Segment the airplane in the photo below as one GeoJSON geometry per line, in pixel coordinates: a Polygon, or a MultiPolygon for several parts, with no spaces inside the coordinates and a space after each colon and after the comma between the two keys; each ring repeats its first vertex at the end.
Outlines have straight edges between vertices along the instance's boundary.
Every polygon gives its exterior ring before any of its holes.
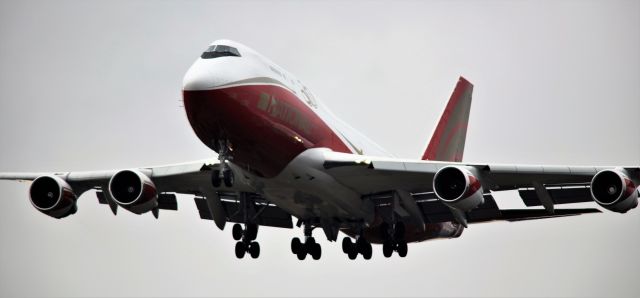
{"type": "Polygon", "coordinates": [[[372,256],[372,244],[381,244],[384,257],[407,257],[409,243],[460,237],[471,224],[498,221],[519,221],[551,218],[603,212],[596,208],[555,208],[562,204],[592,202],[609,211],[624,213],[638,206],[640,166],[567,166],[473,163],[462,162],[471,105],[473,85],[463,77],[459,78],[420,160],[395,157],[338,118],[296,77],[249,47],[230,40],[218,40],[211,43],[184,75],[182,92],[185,111],[196,137],[217,154],[217,158],[171,165],[111,170],[67,172],[0,172],[0,180],[30,181],[29,199],[35,209],[53,218],[62,219],[77,212],[77,200],[85,191],[94,190],[99,203],[107,205],[115,216],[120,207],[135,214],[151,213],[157,220],[160,210],[177,210],[177,194],[191,195],[202,219],[212,220],[221,231],[231,222],[236,258],[259,258],[261,248],[257,239],[259,226],[283,228],[302,227],[303,237],[291,238],[291,252],[300,260],[321,258],[321,246],[312,235],[314,230],[321,229],[329,242],[338,241],[339,233],[343,231],[342,250],[352,261],[360,255],[368,261],[372,256]],[[493,197],[492,192],[516,190],[527,209],[500,209],[493,197]]]}

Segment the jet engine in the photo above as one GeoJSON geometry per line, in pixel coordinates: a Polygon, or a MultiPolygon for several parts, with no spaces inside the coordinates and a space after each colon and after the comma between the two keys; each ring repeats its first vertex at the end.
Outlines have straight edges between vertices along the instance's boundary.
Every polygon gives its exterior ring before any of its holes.
{"type": "Polygon", "coordinates": [[[109,182],[108,189],[111,196],[116,203],[122,207],[136,214],[142,214],[158,207],[158,193],[155,185],[149,177],[142,173],[136,170],[122,170],[114,175],[109,182]]]}
{"type": "Polygon", "coordinates": [[[624,213],[638,206],[638,193],[637,186],[631,178],[627,171],[623,169],[614,169],[612,170],[603,170],[597,173],[592,179],[590,188],[593,199],[602,207],[615,212],[624,213]]]}
{"type": "Polygon", "coordinates": [[[439,170],[435,175],[433,181],[433,189],[438,199],[448,206],[463,211],[468,211],[475,208],[484,202],[483,192],[481,183],[476,173],[476,169],[471,167],[455,166],[448,166],[439,170]]]}
{"type": "Polygon", "coordinates": [[[32,183],[29,190],[30,200],[33,206],[42,213],[55,218],[62,218],[75,213],[77,210],[77,204],[76,206],[77,197],[69,184],[61,178],[56,176],[42,176],[35,179],[32,183]]]}

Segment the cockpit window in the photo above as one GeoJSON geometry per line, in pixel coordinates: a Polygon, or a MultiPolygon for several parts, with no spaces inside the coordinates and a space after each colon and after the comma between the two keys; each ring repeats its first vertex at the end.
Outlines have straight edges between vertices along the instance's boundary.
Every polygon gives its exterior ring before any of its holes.
{"type": "Polygon", "coordinates": [[[224,45],[211,45],[206,51],[202,53],[201,58],[206,59],[228,56],[235,56],[239,57],[241,56],[237,49],[236,48],[224,45]]]}

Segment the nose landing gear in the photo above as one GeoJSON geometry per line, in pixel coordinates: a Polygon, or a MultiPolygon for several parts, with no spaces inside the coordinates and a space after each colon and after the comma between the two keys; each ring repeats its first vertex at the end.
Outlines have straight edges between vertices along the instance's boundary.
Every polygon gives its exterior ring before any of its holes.
{"type": "Polygon", "coordinates": [[[226,187],[233,187],[235,180],[234,174],[232,170],[228,167],[227,161],[232,160],[232,156],[230,155],[231,149],[230,143],[226,140],[220,140],[217,145],[218,149],[218,159],[221,165],[221,169],[212,171],[211,182],[214,188],[217,188],[221,186],[223,181],[226,187]]]}

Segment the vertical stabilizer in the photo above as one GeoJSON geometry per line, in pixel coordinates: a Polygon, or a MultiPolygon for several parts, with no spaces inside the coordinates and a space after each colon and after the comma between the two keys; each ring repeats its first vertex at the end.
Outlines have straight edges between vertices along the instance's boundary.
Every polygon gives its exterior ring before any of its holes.
{"type": "Polygon", "coordinates": [[[430,160],[460,162],[463,156],[472,97],[473,85],[464,78],[460,77],[442,115],[430,141],[422,157],[423,160],[430,160]]]}

